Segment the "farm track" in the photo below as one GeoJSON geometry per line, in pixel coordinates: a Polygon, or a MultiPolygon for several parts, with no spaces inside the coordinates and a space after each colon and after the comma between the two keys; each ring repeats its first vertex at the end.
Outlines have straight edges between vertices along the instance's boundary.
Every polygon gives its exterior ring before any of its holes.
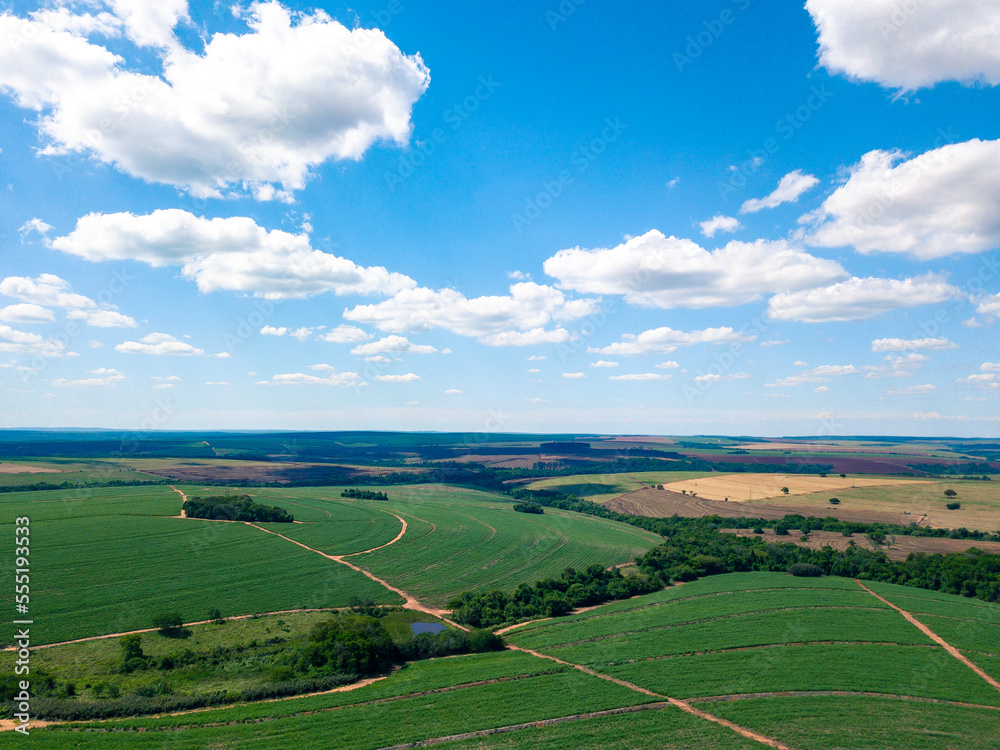
{"type": "MultiPolygon", "coordinates": [[[[410,594],[392,585],[368,571],[344,559],[355,555],[369,553],[398,542],[403,536],[407,529],[407,523],[402,517],[389,511],[383,511],[389,513],[398,519],[403,527],[399,534],[388,543],[372,549],[348,555],[331,555],[311,547],[291,538],[265,528],[251,522],[241,522],[246,525],[288,541],[302,548],[348,567],[364,575],[370,579],[402,597],[404,601],[403,608],[423,612],[443,620],[456,628],[467,631],[468,629],[446,617],[447,610],[435,609],[422,604],[410,594]]],[[[187,496],[182,492],[171,485],[171,489],[179,493],[183,498],[182,503],[187,501],[187,496]]],[[[185,512],[182,507],[182,518],[185,512]]]]}
{"type": "MultiPolygon", "coordinates": [[[[140,731],[181,731],[189,729],[258,724],[289,718],[315,715],[412,699],[490,685],[512,682],[557,673],[557,669],[540,672],[483,680],[365,701],[296,712],[278,717],[268,716],[217,722],[144,728],[140,731]]],[[[328,690],[249,702],[212,706],[175,712],[140,716],[67,722],[58,721],[47,724],[102,724],[109,722],[152,719],[201,714],[253,705],[267,704],[353,691],[386,679],[396,672],[398,667],[392,673],[362,680],[358,682],[328,690]]],[[[78,729],[71,727],[71,731],[105,732],[122,731],[112,725],[106,728],[78,729]]],[[[455,657],[438,657],[444,659],[455,657]]]]}
{"type": "Polygon", "coordinates": [[[941,646],[952,656],[960,661],[988,683],[992,687],[1000,693],[1000,683],[988,674],[980,667],[966,657],[957,649],[910,613],[882,597],[867,587],[858,580],[854,580],[857,585],[877,599],[888,605],[898,612],[908,621],[941,646]]]}
{"type": "Polygon", "coordinates": [[[543,659],[547,659],[572,668],[594,677],[605,680],[645,695],[662,699],[672,705],[686,712],[730,729],[747,738],[779,750],[793,750],[790,747],[776,740],[696,708],[685,701],[656,693],[621,679],[599,673],[586,667],[552,657],[530,649],[514,646],[508,646],[513,650],[520,651],[543,659]]]}

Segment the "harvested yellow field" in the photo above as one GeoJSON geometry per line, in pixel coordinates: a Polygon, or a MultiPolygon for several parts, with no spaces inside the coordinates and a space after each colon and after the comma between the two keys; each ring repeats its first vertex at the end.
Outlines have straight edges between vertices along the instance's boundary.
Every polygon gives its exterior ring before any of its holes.
{"type": "Polygon", "coordinates": [[[842,478],[838,476],[789,475],[761,473],[741,473],[706,477],[664,484],[665,489],[681,493],[693,494],[700,498],[718,501],[752,501],[786,496],[782,488],[788,488],[788,496],[866,487],[893,486],[929,483],[921,480],[908,480],[893,478],[842,478]]]}
{"type": "Polygon", "coordinates": [[[60,470],[31,465],[8,463],[0,463],[0,474],[36,473],[61,473],[60,470]]]}

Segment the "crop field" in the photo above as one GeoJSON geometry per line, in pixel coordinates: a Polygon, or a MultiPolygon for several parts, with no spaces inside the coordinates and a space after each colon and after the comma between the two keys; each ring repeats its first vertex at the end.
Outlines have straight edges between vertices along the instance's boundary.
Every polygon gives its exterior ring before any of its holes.
{"type": "MultiPolygon", "coordinates": [[[[620,523],[549,508],[543,515],[515,514],[510,504],[489,493],[433,485],[388,488],[389,502],[365,502],[365,506],[395,512],[408,522],[407,533],[396,543],[369,554],[351,557],[352,562],[414,595],[422,602],[441,607],[453,596],[466,590],[496,588],[510,591],[520,583],[558,575],[567,567],[584,568],[594,563],[605,567],[630,561],[661,541],[655,534],[620,523]]],[[[321,493],[300,493],[318,498],[321,493]]]]}
{"type": "Polygon", "coordinates": [[[698,479],[712,475],[705,472],[643,472],[596,474],[588,474],[549,478],[533,482],[525,486],[526,489],[544,489],[573,494],[596,503],[604,503],[628,493],[666,483],[698,479]]]}
{"type": "Polygon", "coordinates": [[[938,481],[837,490],[835,494],[829,491],[786,497],[771,497],[765,502],[770,506],[791,505],[816,509],[819,515],[846,510],[907,514],[922,525],[941,528],[964,528],[988,531],[1000,530],[1000,481],[942,480],[938,481]],[[954,500],[961,503],[961,509],[948,510],[945,505],[953,500],[943,494],[950,488],[958,494],[954,500]],[[842,502],[836,508],[829,504],[829,497],[837,497],[842,502]]]}
{"type": "Polygon", "coordinates": [[[718,716],[771,736],[778,736],[791,747],[815,750],[956,750],[993,750],[1000,745],[1000,712],[968,707],[867,697],[814,696],[806,697],[759,698],[717,703],[697,703],[697,707],[709,710],[718,716]]]}
{"type": "MultiPolygon", "coordinates": [[[[322,709],[275,718],[263,724],[241,722],[219,726],[192,727],[171,734],[171,748],[201,748],[210,746],[287,748],[296,749],[323,741],[345,750],[363,750],[515,724],[548,720],[578,714],[604,711],[653,702],[652,698],[621,686],[573,671],[508,679],[441,690],[431,694],[403,694],[392,700],[366,701],[353,693],[343,693],[355,702],[336,705],[336,710],[322,709]],[[536,700],[538,695],[546,695],[545,701],[536,700]]],[[[46,730],[46,747],[96,747],[163,748],[163,738],[158,732],[124,733],[118,731],[75,733],[55,729],[46,730]]]]}
{"type": "Polygon", "coordinates": [[[383,502],[367,502],[339,498],[339,492],[326,494],[326,498],[317,498],[309,489],[291,489],[287,490],[257,489],[248,490],[247,494],[260,503],[284,508],[302,523],[286,524],[265,523],[259,525],[331,555],[348,555],[372,549],[393,540],[403,528],[399,519],[390,512],[383,502]]]}
{"type": "Polygon", "coordinates": [[[158,612],[178,611],[186,621],[205,619],[210,608],[219,608],[225,615],[345,605],[355,596],[389,604],[401,602],[398,596],[353,570],[243,524],[209,522],[169,517],[180,513],[180,496],[166,487],[92,489],[81,494],[70,491],[19,493],[5,499],[0,549],[9,560],[13,545],[12,521],[19,516],[31,517],[32,579],[33,642],[39,644],[148,627],[158,612]]]}
{"type": "Polygon", "coordinates": [[[815,493],[834,493],[854,487],[862,488],[888,486],[908,486],[928,484],[922,480],[909,480],[887,477],[852,477],[801,475],[797,474],[739,473],[710,476],[671,482],[663,485],[665,490],[690,493],[709,500],[720,501],[726,500],[740,502],[815,493]],[[782,491],[787,488],[787,495],[782,491]]]}

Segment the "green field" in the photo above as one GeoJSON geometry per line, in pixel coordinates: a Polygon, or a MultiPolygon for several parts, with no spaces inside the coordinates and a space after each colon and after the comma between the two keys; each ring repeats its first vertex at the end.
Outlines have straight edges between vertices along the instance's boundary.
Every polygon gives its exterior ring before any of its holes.
{"type": "Polygon", "coordinates": [[[69,491],[19,493],[4,498],[0,548],[7,557],[13,549],[12,520],[23,515],[31,518],[31,612],[35,621],[33,643],[40,644],[149,627],[158,612],[177,611],[186,622],[205,619],[210,608],[219,608],[225,615],[347,605],[353,596],[388,604],[401,603],[400,597],[357,572],[246,525],[173,518],[180,510],[180,496],[166,487],[145,488],[103,488],[80,493],[69,491]]]}
{"type": "MultiPolygon", "coordinates": [[[[352,557],[351,561],[434,606],[444,606],[450,598],[466,590],[496,588],[511,591],[520,583],[559,575],[565,567],[584,568],[594,563],[605,567],[630,561],[661,541],[655,534],[620,523],[548,508],[543,515],[513,513],[511,504],[491,493],[435,485],[387,488],[390,501],[354,501],[368,508],[392,511],[408,521],[407,533],[397,543],[369,554],[352,557]]],[[[338,491],[312,490],[299,492],[299,497],[330,498],[340,503],[338,491]]]]}

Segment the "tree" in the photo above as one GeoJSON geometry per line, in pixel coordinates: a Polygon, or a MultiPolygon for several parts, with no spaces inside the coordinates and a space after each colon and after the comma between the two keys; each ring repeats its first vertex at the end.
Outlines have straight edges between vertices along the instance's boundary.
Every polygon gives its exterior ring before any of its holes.
{"type": "Polygon", "coordinates": [[[782,487],[781,490],[782,493],[786,495],[789,494],[789,488],[787,487],[782,487]]]}
{"type": "Polygon", "coordinates": [[[840,476],[840,478],[846,478],[846,473],[841,473],[840,476]]]}
{"type": "Polygon", "coordinates": [[[217,624],[225,624],[226,620],[222,615],[220,610],[217,608],[211,608],[208,613],[208,619],[217,624]]]}
{"type": "Polygon", "coordinates": [[[841,502],[839,498],[830,498],[828,502],[832,505],[837,505],[841,502]]]}
{"type": "Polygon", "coordinates": [[[948,489],[944,491],[944,495],[947,497],[951,498],[956,497],[958,493],[954,490],[952,489],[948,489]]]}
{"type": "Polygon", "coordinates": [[[807,563],[795,563],[789,567],[788,571],[791,575],[799,577],[819,577],[823,575],[823,569],[816,565],[807,563]]]}
{"type": "Polygon", "coordinates": [[[154,616],[152,620],[153,625],[158,629],[160,634],[169,637],[177,637],[181,635],[183,630],[183,620],[180,614],[176,612],[171,612],[167,613],[160,613],[154,616]]]}
{"type": "Polygon", "coordinates": [[[129,673],[144,668],[148,662],[148,658],[143,652],[140,634],[130,634],[122,637],[119,642],[122,652],[122,672],[129,673]]]}
{"type": "Polygon", "coordinates": [[[319,675],[339,673],[370,674],[387,671],[398,658],[398,650],[391,637],[377,618],[352,614],[342,615],[316,624],[310,633],[309,642],[301,651],[296,665],[299,671],[313,672],[319,675]]]}
{"type": "Polygon", "coordinates": [[[961,503],[957,502],[946,503],[946,508],[950,510],[957,510],[961,508],[961,503]]]}
{"type": "Polygon", "coordinates": [[[546,615],[550,617],[557,617],[565,615],[572,609],[572,605],[568,597],[564,594],[560,592],[551,592],[544,597],[543,601],[543,605],[546,615]]]}

